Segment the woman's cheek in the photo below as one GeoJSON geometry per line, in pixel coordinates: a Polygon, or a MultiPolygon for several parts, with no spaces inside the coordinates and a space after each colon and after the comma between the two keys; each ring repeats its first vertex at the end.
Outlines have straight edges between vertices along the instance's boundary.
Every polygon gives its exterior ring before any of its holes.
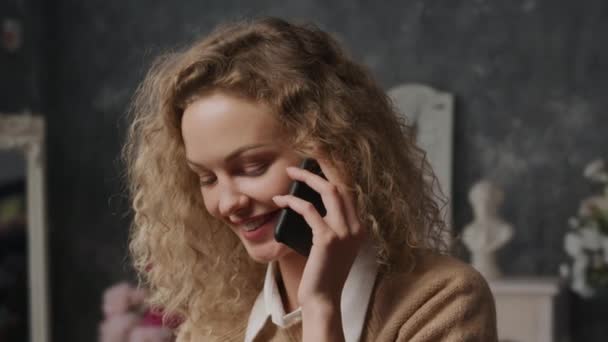
{"type": "Polygon", "coordinates": [[[201,190],[202,195],[203,199],[203,203],[208,213],[215,217],[218,217],[219,210],[218,209],[218,204],[216,200],[215,202],[211,193],[206,193],[205,191],[201,190]]]}
{"type": "Polygon", "coordinates": [[[281,173],[277,172],[273,174],[267,173],[266,175],[250,179],[246,187],[247,193],[251,195],[252,198],[258,201],[273,203],[272,197],[279,194],[285,194],[288,192],[290,183],[289,179],[284,179],[288,176],[281,176],[281,173]]]}
{"type": "Polygon", "coordinates": [[[273,182],[268,185],[268,189],[271,189],[270,197],[277,195],[283,195],[288,193],[292,182],[292,180],[283,169],[277,176],[273,178],[273,182]]]}

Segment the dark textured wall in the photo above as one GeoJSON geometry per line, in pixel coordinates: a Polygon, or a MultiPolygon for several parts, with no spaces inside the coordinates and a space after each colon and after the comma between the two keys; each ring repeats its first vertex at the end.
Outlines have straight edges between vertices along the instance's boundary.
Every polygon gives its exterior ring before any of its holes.
{"type": "MultiPolygon", "coordinates": [[[[123,216],[128,206],[121,191],[117,159],[125,128],[123,116],[130,97],[155,53],[184,44],[223,21],[254,15],[273,15],[314,22],[336,34],[358,60],[368,65],[386,89],[403,82],[422,82],[456,94],[454,201],[456,227],[460,227],[472,218],[467,201],[467,189],[480,177],[490,178],[506,188],[505,218],[514,224],[518,233],[501,255],[501,265],[509,275],[554,275],[563,259],[562,240],[567,218],[576,211],[579,200],[592,190],[580,175],[583,165],[597,156],[608,157],[608,96],[608,2],[603,0],[425,1],[203,1],[80,1],[58,0],[44,5],[42,50],[47,56],[41,64],[46,71],[40,83],[46,101],[44,108],[48,118],[49,204],[52,259],[53,327],[55,341],[92,341],[96,335],[101,289],[131,275],[125,258],[128,218],[123,216]]],[[[573,299],[572,326],[575,341],[603,341],[607,330],[602,324],[608,312],[606,300],[589,302],[573,299]]]]}
{"type": "Polygon", "coordinates": [[[18,22],[21,28],[21,43],[19,48],[13,52],[4,48],[4,45],[0,46],[0,112],[7,112],[14,113],[26,111],[38,111],[41,106],[41,80],[44,55],[41,52],[40,40],[41,14],[38,0],[25,1],[21,0],[8,0],[0,2],[0,25],[4,25],[5,20],[12,20],[18,22]]]}

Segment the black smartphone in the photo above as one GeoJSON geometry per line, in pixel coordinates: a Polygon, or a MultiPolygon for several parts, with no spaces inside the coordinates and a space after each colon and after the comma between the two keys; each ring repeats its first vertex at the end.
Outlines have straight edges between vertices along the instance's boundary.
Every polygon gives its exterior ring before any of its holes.
{"type": "MultiPolygon", "coordinates": [[[[287,207],[281,211],[275,230],[275,240],[288,246],[303,256],[308,256],[312,245],[312,232],[310,227],[301,215],[287,207]]],[[[289,194],[300,198],[313,204],[321,216],[325,216],[326,210],[323,204],[320,194],[311,188],[305,182],[294,181],[291,186],[289,194]]],[[[323,174],[319,165],[314,159],[307,158],[301,163],[300,168],[305,169],[326,179],[325,175],[323,174]]]]}

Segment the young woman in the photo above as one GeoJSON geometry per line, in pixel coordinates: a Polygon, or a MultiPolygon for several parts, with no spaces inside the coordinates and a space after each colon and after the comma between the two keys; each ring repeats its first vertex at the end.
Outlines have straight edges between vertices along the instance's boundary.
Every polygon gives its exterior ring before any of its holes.
{"type": "Polygon", "coordinates": [[[386,95],[365,69],[351,60],[328,34],[312,26],[301,26],[271,18],[226,25],[184,50],[158,58],[138,90],[132,108],[132,123],[125,150],[135,215],[130,246],[136,267],[152,293],[151,302],[185,318],[177,333],[177,341],[459,341],[496,341],[494,300],[483,278],[464,263],[443,255],[444,226],[432,187],[434,178],[422,151],[415,146],[412,129],[400,120],[386,95]],[[273,234],[280,210],[288,206],[303,216],[313,232],[313,246],[307,258],[275,240],[273,234]],[[287,194],[292,180],[303,181],[320,194],[328,213],[323,216],[308,202],[287,194]],[[304,157],[317,159],[327,179],[297,167],[304,157]]]}

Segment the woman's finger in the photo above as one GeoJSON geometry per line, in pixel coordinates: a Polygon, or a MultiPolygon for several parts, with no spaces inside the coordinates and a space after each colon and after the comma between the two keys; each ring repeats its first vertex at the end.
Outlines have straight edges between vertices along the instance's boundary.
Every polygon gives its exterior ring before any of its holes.
{"type": "Polygon", "coordinates": [[[317,233],[323,233],[332,229],[330,229],[325,221],[318,212],[312,203],[292,195],[279,195],[273,197],[273,201],[278,205],[282,207],[288,207],[290,208],[303,217],[306,222],[313,230],[313,236],[317,233]]]}
{"type": "Polygon", "coordinates": [[[348,229],[341,197],[340,193],[337,187],[318,175],[306,170],[295,167],[287,167],[287,173],[291,178],[305,183],[321,195],[322,200],[327,212],[325,218],[329,226],[340,236],[344,236],[348,233],[348,229]]]}
{"type": "Polygon", "coordinates": [[[362,227],[357,212],[354,193],[351,191],[346,190],[342,192],[342,202],[344,207],[345,215],[348,225],[349,232],[352,234],[358,234],[362,232],[362,227]]]}
{"type": "Polygon", "coordinates": [[[344,214],[349,232],[355,234],[361,232],[361,224],[357,212],[355,203],[355,197],[353,191],[349,190],[344,181],[335,168],[325,159],[321,158],[316,158],[318,163],[329,182],[336,185],[341,195],[341,202],[344,210],[344,214]]]}

